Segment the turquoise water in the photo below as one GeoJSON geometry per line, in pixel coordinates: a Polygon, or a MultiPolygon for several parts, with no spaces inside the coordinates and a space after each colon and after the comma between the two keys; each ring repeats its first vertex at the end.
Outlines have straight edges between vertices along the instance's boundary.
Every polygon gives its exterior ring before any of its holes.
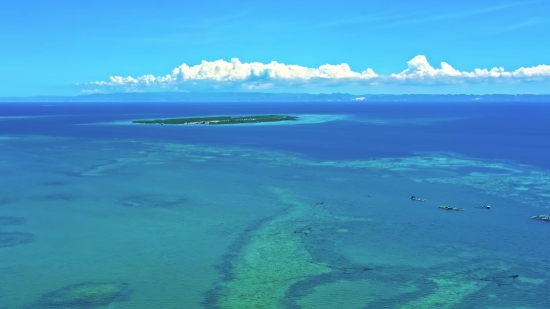
{"type": "MultiPolygon", "coordinates": [[[[57,107],[49,117],[31,118],[38,113],[45,114],[39,107],[9,107],[0,123],[0,275],[0,308],[315,308],[547,308],[545,297],[550,288],[549,267],[548,222],[532,220],[529,216],[550,213],[550,174],[546,168],[546,145],[505,132],[497,138],[492,129],[479,133],[457,151],[457,144],[471,133],[461,119],[479,118],[482,111],[470,110],[459,118],[455,112],[409,116],[379,107],[378,114],[350,110],[328,113],[330,108],[306,105],[299,107],[264,107],[269,112],[289,109],[288,113],[307,114],[310,120],[290,126],[184,127],[113,125],[133,118],[121,110],[57,107]],[[448,131],[437,144],[425,142],[449,126],[467,131],[462,136],[448,131]],[[479,151],[475,145],[490,143],[502,147],[501,157],[479,151]],[[391,139],[399,134],[414,134],[415,141],[409,144],[391,139]],[[504,151],[511,138],[529,151],[504,151]],[[439,204],[465,208],[464,212],[440,210],[439,204]],[[410,201],[410,195],[428,199],[424,202],[410,201]],[[476,209],[478,204],[492,205],[492,210],[476,209]],[[539,162],[530,149],[539,147],[539,162]]],[[[185,115],[187,111],[148,111],[142,105],[138,116],[164,114],[185,115]]],[[[214,114],[211,106],[188,111],[187,115],[214,114]]],[[[232,110],[233,115],[250,110],[248,106],[232,110]]],[[[549,131],[542,130],[538,138],[543,141],[549,131]]]]}

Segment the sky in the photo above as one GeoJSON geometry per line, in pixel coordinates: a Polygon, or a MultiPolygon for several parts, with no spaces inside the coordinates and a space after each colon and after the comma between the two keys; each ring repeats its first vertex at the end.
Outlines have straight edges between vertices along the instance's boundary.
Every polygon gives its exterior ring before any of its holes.
{"type": "Polygon", "coordinates": [[[238,0],[232,1],[211,0],[193,1],[151,0],[113,1],[19,0],[0,2],[0,96],[73,95],[93,93],[169,91],[241,91],[376,94],[428,93],[512,93],[550,94],[550,0],[517,1],[499,0],[424,1],[396,0],[347,0],[329,1],[291,0],[265,1],[238,0]]]}

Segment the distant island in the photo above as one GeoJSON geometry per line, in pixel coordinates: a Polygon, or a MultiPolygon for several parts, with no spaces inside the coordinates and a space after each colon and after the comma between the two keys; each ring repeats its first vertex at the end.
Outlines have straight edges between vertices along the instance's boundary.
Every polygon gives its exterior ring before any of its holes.
{"type": "Polygon", "coordinates": [[[269,103],[288,102],[296,103],[301,102],[353,102],[363,104],[373,102],[417,102],[421,103],[436,102],[440,103],[451,102],[473,102],[477,103],[490,102],[498,103],[513,102],[550,102],[550,93],[546,95],[538,95],[520,94],[516,95],[496,94],[491,95],[459,94],[440,95],[436,94],[408,94],[398,95],[333,93],[329,94],[293,93],[233,92],[148,92],[140,93],[100,93],[72,96],[46,96],[24,97],[0,97],[0,102],[49,102],[56,103],[65,102],[112,103],[116,102],[121,103],[161,103],[165,102],[184,103],[210,103],[221,102],[226,103],[265,102],[269,103]]]}
{"type": "Polygon", "coordinates": [[[232,124],[255,123],[269,122],[292,121],[299,119],[295,116],[281,115],[258,115],[256,116],[225,116],[205,117],[183,118],[160,119],[148,120],[133,120],[132,123],[143,124],[158,124],[165,125],[163,124],[178,125],[191,125],[200,124],[217,125],[232,124]]]}

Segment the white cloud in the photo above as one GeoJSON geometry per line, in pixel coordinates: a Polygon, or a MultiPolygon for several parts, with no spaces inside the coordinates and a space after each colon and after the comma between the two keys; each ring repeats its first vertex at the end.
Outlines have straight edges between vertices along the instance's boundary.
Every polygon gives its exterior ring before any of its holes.
{"type": "Polygon", "coordinates": [[[309,80],[315,78],[337,79],[346,78],[354,78],[369,79],[377,76],[370,68],[361,73],[353,72],[347,64],[334,65],[326,64],[316,68],[310,68],[297,65],[287,65],[273,61],[269,64],[265,64],[257,62],[247,63],[241,63],[238,58],[234,58],[229,62],[219,60],[211,62],[203,61],[201,64],[190,67],[184,64],[173,70],[171,75],[165,77],[168,79],[174,79],[186,81],[191,80],[235,81],[243,81],[256,78],[263,78],[271,80],[309,80]]]}
{"type": "Polygon", "coordinates": [[[399,73],[387,75],[379,75],[369,68],[360,72],[353,71],[348,64],[344,63],[336,65],[326,64],[315,68],[311,68],[293,64],[288,65],[274,61],[266,64],[258,62],[244,63],[235,58],[230,61],[219,60],[213,61],[203,61],[199,64],[191,66],[183,64],[176,68],[169,74],[162,76],[154,76],[149,74],[138,77],[111,76],[108,81],[101,81],[89,83],[96,86],[129,87],[139,88],[154,86],[162,88],[167,88],[179,86],[210,86],[216,88],[227,86],[236,87],[249,90],[275,88],[273,87],[303,86],[307,84],[315,84],[325,86],[349,84],[371,86],[396,83],[419,84],[432,84],[436,83],[449,84],[496,81],[525,81],[550,79],[550,65],[540,65],[532,67],[522,67],[513,71],[507,71],[501,67],[489,69],[481,69],[477,68],[470,72],[457,70],[445,62],[441,62],[440,68],[433,68],[424,55],[418,55],[408,62],[408,68],[399,73]]]}
{"type": "Polygon", "coordinates": [[[459,77],[463,74],[452,67],[452,66],[444,62],[441,63],[441,68],[437,69],[433,68],[428,62],[425,56],[421,55],[418,55],[408,62],[408,68],[400,73],[396,74],[391,74],[390,78],[400,81],[401,80],[414,80],[431,79],[435,79],[445,77],[459,77]]]}
{"type": "Polygon", "coordinates": [[[546,78],[550,78],[550,65],[540,65],[533,67],[526,68],[522,67],[514,71],[505,71],[503,67],[488,69],[481,69],[477,68],[470,72],[466,72],[458,71],[446,62],[441,62],[441,68],[435,68],[430,65],[425,56],[419,55],[408,62],[408,68],[400,73],[390,75],[390,79],[397,81],[415,81],[453,83],[473,81],[504,80],[503,79],[522,81],[520,80],[541,80],[546,78]]]}
{"type": "Polygon", "coordinates": [[[316,68],[312,68],[296,65],[287,65],[273,61],[267,64],[257,62],[245,63],[240,62],[238,58],[234,58],[229,62],[222,60],[210,61],[203,61],[198,65],[191,66],[183,64],[173,70],[171,74],[163,76],[156,77],[152,75],[144,75],[140,77],[133,77],[111,76],[107,82],[103,81],[95,82],[91,84],[103,86],[117,86],[140,85],[147,86],[157,84],[172,84],[207,81],[214,82],[247,82],[245,87],[250,88],[265,88],[266,85],[273,85],[268,81],[297,81],[306,82],[315,79],[333,80],[350,79],[366,80],[379,77],[372,69],[368,69],[360,73],[352,71],[348,64],[344,64],[334,65],[326,64],[316,68]]]}

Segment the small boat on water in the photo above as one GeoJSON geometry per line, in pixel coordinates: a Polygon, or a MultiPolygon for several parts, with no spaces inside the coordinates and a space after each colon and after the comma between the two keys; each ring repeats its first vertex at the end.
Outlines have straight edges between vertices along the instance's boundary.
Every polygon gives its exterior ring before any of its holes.
{"type": "Polygon", "coordinates": [[[452,207],[447,205],[443,205],[438,207],[441,209],[448,210],[461,211],[465,211],[465,209],[461,208],[452,207]]]}
{"type": "Polygon", "coordinates": [[[549,221],[550,223],[550,215],[544,214],[543,215],[535,216],[531,216],[531,219],[546,221],[549,221]]]}
{"type": "Polygon", "coordinates": [[[413,196],[412,195],[411,200],[416,201],[422,202],[426,202],[426,199],[422,198],[418,198],[418,197],[413,196]]]}

